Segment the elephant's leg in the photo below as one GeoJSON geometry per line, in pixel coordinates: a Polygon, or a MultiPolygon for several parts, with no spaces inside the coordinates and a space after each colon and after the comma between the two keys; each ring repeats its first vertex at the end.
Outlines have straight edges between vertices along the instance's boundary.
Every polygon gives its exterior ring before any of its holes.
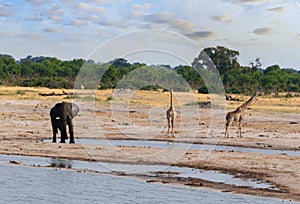
{"type": "Polygon", "coordinates": [[[67,139],[67,137],[66,124],[64,123],[62,124],[61,125],[61,130],[60,128],[61,134],[61,139],[60,143],[65,143],[65,139],[67,139]]]}
{"type": "Polygon", "coordinates": [[[53,120],[51,120],[52,128],[53,135],[53,139],[52,142],[55,143],[56,143],[56,134],[58,133],[57,129],[58,129],[55,119],[53,120]]]}
{"type": "Polygon", "coordinates": [[[64,122],[59,121],[59,129],[61,133],[61,138],[65,140],[69,139],[68,138],[66,126],[67,126],[67,122],[68,121],[64,122]]]}
{"type": "Polygon", "coordinates": [[[74,139],[74,135],[73,124],[71,119],[68,119],[68,123],[70,138],[70,142],[68,143],[75,143],[74,139]]]}
{"type": "Polygon", "coordinates": [[[68,123],[66,122],[63,123],[64,131],[65,131],[64,134],[64,139],[67,140],[68,139],[67,128],[68,127],[66,127],[68,123]]]}

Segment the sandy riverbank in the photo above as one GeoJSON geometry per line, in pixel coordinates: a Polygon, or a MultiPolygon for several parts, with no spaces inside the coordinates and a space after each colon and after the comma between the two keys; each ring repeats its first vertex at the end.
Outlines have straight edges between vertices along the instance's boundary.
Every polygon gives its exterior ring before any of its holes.
{"type": "MultiPolygon", "coordinates": [[[[186,166],[203,169],[219,170],[246,177],[251,177],[270,181],[283,191],[277,192],[246,188],[242,188],[199,180],[157,178],[153,179],[145,178],[148,182],[168,182],[200,187],[206,187],[233,192],[258,195],[265,195],[288,199],[300,200],[300,157],[285,155],[271,155],[255,153],[239,152],[186,150],[176,150],[172,148],[162,149],[142,147],[117,147],[74,144],[56,144],[40,142],[44,139],[52,139],[49,112],[50,108],[57,102],[67,100],[66,96],[44,97],[38,96],[39,92],[48,93],[53,90],[41,89],[22,88],[22,92],[15,89],[2,88],[0,98],[1,115],[0,146],[0,153],[50,157],[83,160],[113,162],[186,166]]],[[[166,128],[165,111],[168,107],[168,93],[150,92],[136,93],[129,106],[125,108],[123,103],[117,103],[116,99],[106,101],[112,92],[104,91],[96,93],[97,101],[91,101],[89,97],[76,100],[81,110],[79,116],[74,118],[75,130],[75,140],[79,138],[112,139],[162,140],[224,145],[270,149],[293,150],[300,150],[300,115],[299,98],[275,98],[261,97],[247,112],[243,125],[243,139],[236,139],[236,126],[229,131],[234,138],[227,139],[223,138],[224,130],[224,110],[200,109],[187,101],[176,104],[179,111],[176,129],[176,138],[165,137],[166,128]]],[[[243,102],[229,102],[226,107],[230,110],[243,102]]],[[[209,100],[207,95],[195,95],[200,102],[209,100]]],[[[62,90],[54,90],[58,92],[62,90]]]]}

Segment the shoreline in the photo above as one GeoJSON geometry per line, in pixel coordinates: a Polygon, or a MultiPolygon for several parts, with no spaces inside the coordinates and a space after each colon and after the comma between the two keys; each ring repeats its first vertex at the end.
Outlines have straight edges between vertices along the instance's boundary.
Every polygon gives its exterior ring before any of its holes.
{"type": "Polygon", "coordinates": [[[274,191],[266,189],[251,189],[251,187],[237,186],[229,184],[225,184],[218,182],[214,182],[202,179],[168,177],[168,178],[164,177],[154,176],[148,176],[140,174],[128,174],[120,172],[109,172],[111,173],[103,172],[99,172],[94,170],[80,169],[57,167],[29,165],[21,163],[15,161],[11,161],[5,165],[13,165],[27,167],[32,168],[36,168],[51,169],[69,171],[73,171],[85,173],[98,174],[114,176],[127,177],[134,179],[140,180],[149,183],[159,183],[163,185],[170,185],[187,188],[195,188],[207,190],[212,191],[228,193],[261,197],[269,198],[275,200],[292,202],[293,201],[297,202],[297,200],[294,200],[287,195],[281,193],[279,196],[280,191],[274,191]],[[259,195],[257,194],[259,191],[259,195]]]}
{"type": "MultiPolygon", "coordinates": [[[[285,191],[280,193],[267,192],[250,189],[240,189],[229,186],[197,180],[184,180],[160,178],[144,178],[149,182],[171,183],[175,185],[202,187],[224,191],[262,196],[282,198],[290,200],[300,201],[300,156],[294,156],[283,154],[268,154],[249,152],[227,151],[206,151],[185,149],[181,150],[169,148],[164,149],[143,147],[87,145],[77,144],[65,144],[40,142],[44,139],[52,139],[52,133],[49,114],[50,108],[57,102],[65,100],[62,96],[40,98],[38,94],[41,90],[35,89],[27,95],[15,96],[0,95],[0,106],[5,107],[0,110],[0,122],[2,126],[0,133],[0,154],[22,155],[48,157],[75,160],[108,162],[132,164],[159,164],[189,167],[199,169],[212,170],[269,181],[285,191]]],[[[80,108],[80,116],[74,118],[75,142],[79,138],[112,140],[110,139],[128,140],[190,142],[197,144],[214,144],[237,147],[295,151],[300,151],[300,131],[299,127],[300,119],[299,98],[287,99],[272,99],[264,98],[253,104],[246,114],[242,129],[244,137],[240,139],[236,138],[236,126],[231,127],[230,131],[232,138],[227,139],[223,137],[222,128],[224,124],[224,117],[220,114],[221,120],[215,123],[211,122],[212,114],[210,109],[201,109],[197,106],[190,106],[184,107],[187,115],[199,111],[198,115],[185,118],[180,113],[178,117],[175,140],[165,136],[166,127],[164,103],[168,104],[168,97],[166,93],[143,92],[137,104],[129,107],[130,111],[128,115],[121,110],[115,115],[111,111],[111,102],[103,102],[112,93],[107,91],[99,92],[104,100],[93,103],[91,108],[91,101],[78,101],[80,108]],[[144,100],[147,107],[140,105],[144,100]],[[164,99],[158,104],[156,100],[164,99]],[[150,106],[154,100],[156,105],[150,106]],[[150,134],[144,131],[150,129],[150,134]],[[215,130],[211,135],[210,130],[215,130]],[[216,123],[216,127],[211,126],[216,123]]],[[[229,102],[228,106],[230,109],[240,103],[229,102]]],[[[207,100],[206,96],[199,96],[199,100],[207,100]]],[[[50,92],[46,88],[44,92],[50,92]]],[[[11,92],[15,93],[14,88],[11,92]]]]}
{"type": "MultiPolygon", "coordinates": [[[[158,183],[177,186],[202,189],[211,190],[228,193],[249,195],[254,196],[264,197],[276,199],[282,199],[288,201],[294,200],[295,201],[300,201],[300,195],[293,196],[288,192],[284,190],[273,190],[269,189],[253,188],[249,186],[240,186],[219,182],[215,182],[203,179],[197,178],[187,178],[181,177],[163,176],[157,175],[151,176],[143,174],[135,173],[126,173],[114,171],[110,172],[100,172],[95,170],[81,169],[74,168],[56,167],[24,164],[24,163],[12,160],[5,164],[8,165],[17,165],[33,168],[48,168],[60,170],[64,170],[80,172],[87,173],[102,174],[116,176],[121,176],[133,178],[149,183],[158,183]]],[[[55,159],[64,159],[72,161],[81,161],[98,162],[102,162],[88,159],[84,160],[80,160],[77,158],[72,159],[65,157],[55,157],[55,159]]],[[[8,154],[4,155],[25,156],[36,156],[41,157],[37,155],[8,154]]],[[[207,167],[206,170],[218,170],[207,167]]],[[[47,158],[52,158],[54,157],[48,156],[41,156],[47,158]]],[[[241,178],[247,178],[247,176],[238,176],[241,178]]],[[[104,161],[108,163],[113,161],[104,161]]],[[[180,167],[188,167],[184,165],[180,167]]],[[[234,173],[232,172],[225,172],[228,173],[234,173]]],[[[126,161],[124,164],[128,164],[126,161]]],[[[137,164],[136,162],[131,164],[137,164]]],[[[159,165],[164,165],[160,163],[159,165]]],[[[279,186],[276,187],[279,188],[279,186]]]]}
{"type": "MultiPolygon", "coordinates": [[[[273,183],[275,187],[281,189],[280,191],[276,191],[265,189],[253,189],[250,187],[232,185],[209,181],[204,179],[192,178],[181,178],[169,177],[169,178],[157,176],[158,177],[151,177],[143,175],[132,175],[122,174],[122,176],[136,177],[147,182],[170,183],[168,184],[176,185],[205,188],[234,193],[268,197],[275,197],[280,199],[300,201],[300,193],[294,190],[292,190],[285,184],[279,182],[273,177],[277,177],[276,174],[260,169],[254,170],[246,170],[231,166],[224,167],[216,163],[225,164],[221,161],[217,162],[210,162],[206,161],[200,163],[194,160],[192,161],[188,158],[183,158],[174,164],[167,161],[167,158],[154,159],[150,157],[146,159],[141,157],[137,158],[135,155],[131,154],[121,157],[122,152],[144,152],[146,148],[141,148],[137,151],[137,147],[117,147],[119,154],[113,154],[109,147],[97,146],[92,145],[86,152],[87,145],[71,144],[51,144],[49,148],[49,143],[37,142],[21,142],[21,144],[10,144],[13,146],[18,148],[14,150],[6,144],[7,149],[0,148],[0,154],[10,155],[33,156],[52,158],[72,160],[96,162],[132,164],[155,165],[163,165],[170,166],[187,167],[205,170],[213,170],[229,174],[243,178],[259,179],[273,183]],[[88,151],[100,151],[102,152],[91,156],[88,151]]],[[[193,150],[188,152],[188,155],[198,155],[200,151],[193,150]]],[[[215,159],[220,156],[220,152],[213,152],[210,158],[215,156],[215,159]]],[[[278,158],[283,157],[282,160],[286,160],[287,156],[285,155],[277,155],[274,157],[278,158]]],[[[238,157],[249,155],[246,153],[239,153],[238,157]]],[[[252,154],[252,156],[260,157],[260,154],[252,154]]],[[[147,148],[151,153],[152,148],[147,148]]],[[[236,158],[231,156],[231,159],[236,158]]],[[[2,141],[2,147],[4,145],[2,141]]]]}

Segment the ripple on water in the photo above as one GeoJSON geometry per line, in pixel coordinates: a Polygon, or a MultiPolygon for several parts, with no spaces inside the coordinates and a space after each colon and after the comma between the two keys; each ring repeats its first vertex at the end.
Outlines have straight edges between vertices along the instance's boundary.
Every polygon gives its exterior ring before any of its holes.
{"type": "MultiPolygon", "coordinates": [[[[226,151],[249,152],[264,154],[285,154],[293,156],[300,156],[300,151],[273,150],[269,149],[253,148],[247,148],[231,146],[216,145],[202,144],[194,144],[178,142],[157,141],[147,140],[110,140],[90,139],[77,139],[76,141],[77,143],[86,144],[98,145],[111,146],[135,146],[140,147],[163,148],[176,148],[180,149],[201,150],[209,150],[226,151]]],[[[45,142],[51,142],[51,140],[42,140],[45,142]]]]}
{"type": "MultiPolygon", "coordinates": [[[[180,187],[155,183],[149,183],[126,177],[118,177],[110,175],[96,174],[91,174],[73,171],[66,171],[62,170],[58,171],[54,169],[36,168],[13,165],[6,165],[0,164],[0,182],[2,187],[0,193],[2,203],[110,203],[121,204],[134,203],[184,203],[227,204],[235,203],[254,204],[271,204],[294,203],[285,201],[274,199],[243,195],[239,195],[202,189],[180,187]]],[[[1,156],[0,160],[3,162],[4,158],[1,156]]]]}
{"type": "Polygon", "coordinates": [[[197,169],[185,167],[168,166],[160,165],[145,165],[139,164],[139,165],[111,163],[97,162],[92,162],[72,160],[57,159],[51,158],[36,157],[22,156],[4,155],[0,155],[0,164],[9,161],[15,161],[19,163],[35,166],[53,167],[66,168],[71,168],[77,170],[85,170],[96,171],[100,173],[108,173],[117,172],[129,174],[139,174],[151,176],[154,176],[158,174],[161,176],[168,176],[172,175],[174,177],[191,178],[202,179],[214,182],[218,182],[238,186],[247,186],[253,188],[257,188],[275,190],[281,190],[276,188],[270,183],[260,180],[237,178],[232,175],[223,173],[217,171],[213,171],[197,169]],[[170,172],[174,172],[171,175],[170,172]]]}

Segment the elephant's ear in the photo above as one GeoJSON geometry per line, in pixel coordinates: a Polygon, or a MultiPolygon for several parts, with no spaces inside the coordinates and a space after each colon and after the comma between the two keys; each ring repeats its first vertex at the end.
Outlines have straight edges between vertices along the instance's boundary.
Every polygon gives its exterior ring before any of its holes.
{"type": "Polygon", "coordinates": [[[72,118],[78,115],[79,109],[77,105],[73,103],[72,106],[72,118]]]}

